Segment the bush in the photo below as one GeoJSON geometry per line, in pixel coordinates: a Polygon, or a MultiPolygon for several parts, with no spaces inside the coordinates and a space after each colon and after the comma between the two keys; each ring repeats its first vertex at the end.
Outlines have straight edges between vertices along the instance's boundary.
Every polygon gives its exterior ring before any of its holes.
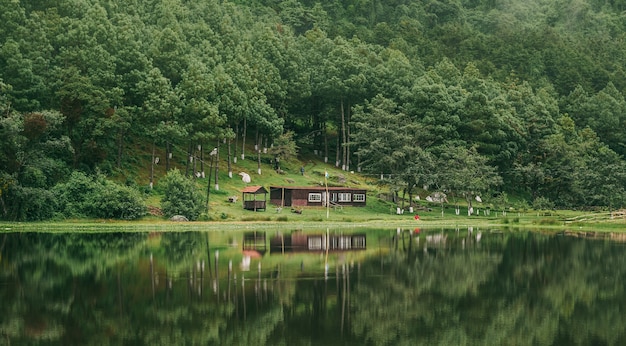
{"type": "Polygon", "coordinates": [[[134,188],[120,185],[111,181],[106,180],[104,176],[98,175],[95,179],[77,171],[72,173],[67,183],[59,184],[53,188],[59,202],[59,211],[68,217],[114,218],[115,219],[135,219],[146,215],[147,208],[141,194],[134,188]]]}
{"type": "Polygon", "coordinates": [[[554,207],[554,203],[547,198],[543,197],[537,197],[533,202],[533,209],[538,210],[544,210],[553,209],[554,207]]]}
{"type": "Polygon", "coordinates": [[[103,180],[98,183],[95,192],[90,196],[88,204],[90,209],[88,215],[92,217],[101,218],[128,219],[127,220],[140,218],[145,215],[147,211],[147,207],[142,197],[138,191],[130,187],[119,185],[109,181],[103,180]]]}
{"type": "Polygon", "coordinates": [[[53,188],[54,193],[57,197],[59,204],[59,211],[67,217],[88,217],[89,206],[87,202],[88,198],[93,195],[96,188],[95,182],[85,174],[75,170],[70,176],[67,182],[58,184],[53,188]]]}
{"type": "Polygon", "coordinates": [[[171,171],[160,181],[164,190],[164,196],[161,202],[161,206],[164,214],[168,217],[175,215],[184,215],[190,220],[197,220],[199,215],[205,210],[204,199],[200,192],[195,187],[194,181],[182,175],[177,168],[171,171]]]}
{"type": "Polygon", "coordinates": [[[57,205],[57,200],[53,193],[46,189],[39,188],[23,187],[15,184],[8,192],[5,198],[6,204],[11,206],[8,211],[10,215],[10,219],[17,221],[40,221],[50,219],[54,217],[57,205]]]}

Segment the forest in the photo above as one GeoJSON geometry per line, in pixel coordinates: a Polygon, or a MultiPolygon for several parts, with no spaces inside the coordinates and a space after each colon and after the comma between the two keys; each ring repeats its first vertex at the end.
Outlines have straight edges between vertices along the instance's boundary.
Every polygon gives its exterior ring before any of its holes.
{"type": "MultiPolygon", "coordinates": [[[[0,219],[25,221],[77,216],[134,218],[142,213],[141,203],[147,182],[117,182],[108,178],[138,167],[133,148],[145,143],[153,153],[160,152],[167,169],[182,161],[186,177],[198,173],[195,162],[205,162],[216,145],[228,153],[228,164],[253,155],[249,146],[274,148],[273,157],[288,156],[289,148],[312,153],[342,169],[383,177],[392,190],[410,196],[422,187],[463,197],[514,195],[542,208],[621,208],[626,203],[626,0],[337,0],[324,2],[288,0],[61,0],[39,1],[0,0],[0,219]]],[[[157,181],[151,174],[150,187],[157,181]]]]}

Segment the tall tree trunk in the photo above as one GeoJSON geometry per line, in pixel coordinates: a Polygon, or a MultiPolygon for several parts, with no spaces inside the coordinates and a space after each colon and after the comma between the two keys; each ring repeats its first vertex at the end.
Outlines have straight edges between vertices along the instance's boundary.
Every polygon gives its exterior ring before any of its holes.
{"type": "Polygon", "coordinates": [[[335,166],[338,167],[339,167],[340,163],[340,153],[341,148],[340,143],[341,139],[338,133],[336,141],[336,159],[335,166]]]}
{"type": "Polygon", "coordinates": [[[155,155],[155,142],[153,139],[152,146],[151,164],[150,173],[150,180],[149,185],[151,190],[152,189],[154,184],[153,185],[154,179],[154,173],[155,155]]]}
{"type": "Polygon", "coordinates": [[[122,159],[124,142],[124,136],[125,132],[124,130],[120,130],[118,134],[117,147],[117,160],[116,164],[117,168],[121,168],[122,163],[122,159]]]}
{"type": "Polygon", "coordinates": [[[247,124],[246,118],[244,118],[243,128],[242,141],[242,146],[241,159],[244,160],[245,158],[245,144],[246,140],[247,124]]]}
{"type": "Polygon", "coordinates": [[[340,106],[341,120],[341,147],[342,157],[341,155],[342,161],[342,170],[346,171],[346,130],[345,121],[344,102],[342,98],[340,106]]]}
{"type": "Polygon", "coordinates": [[[326,122],[323,123],[322,131],[323,129],[324,147],[324,162],[327,163],[328,163],[329,152],[328,151],[328,139],[326,126],[326,122]]]}
{"type": "Polygon", "coordinates": [[[237,122],[235,128],[234,148],[233,159],[233,163],[237,163],[237,148],[238,144],[239,128],[239,122],[237,122]]]}
{"type": "Polygon", "coordinates": [[[192,174],[194,179],[198,178],[197,177],[196,173],[197,171],[197,153],[196,146],[192,145],[192,168],[193,166],[192,174]]]}
{"type": "Polygon", "coordinates": [[[200,152],[200,167],[201,177],[203,178],[205,177],[204,162],[204,148],[202,140],[198,148],[200,152]]]}
{"type": "Polygon", "coordinates": [[[260,144],[258,140],[259,136],[258,135],[259,131],[257,127],[257,142],[255,145],[255,146],[257,153],[257,170],[259,175],[261,175],[261,155],[260,144]]]}
{"type": "Polygon", "coordinates": [[[228,138],[227,146],[228,146],[227,156],[228,174],[229,178],[233,179],[232,178],[232,173],[231,154],[231,140],[232,139],[228,138]]]}
{"type": "Polygon", "coordinates": [[[170,161],[172,157],[172,146],[170,142],[168,141],[166,141],[166,172],[169,172],[170,168],[170,161]]]}
{"type": "Polygon", "coordinates": [[[193,145],[191,141],[188,143],[187,152],[187,159],[185,172],[185,176],[189,176],[190,164],[191,164],[193,160],[192,153],[192,147],[193,145]]]}
{"type": "Polygon", "coordinates": [[[346,132],[345,141],[344,143],[346,155],[345,156],[345,169],[346,171],[350,171],[350,146],[349,142],[350,134],[350,121],[351,115],[350,108],[350,104],[348,104],[347,112],[346,124],[345,122],[346,132]]]}
{"type": "Polygon", "coordinates": [[[216,144],[217,152],[215,156],[215,190],[218,191],[219,191],[218,175],[219,167],[219,155],[220,149],[219,151],[220,145],[220,140],[218,139],[216,144]]]}

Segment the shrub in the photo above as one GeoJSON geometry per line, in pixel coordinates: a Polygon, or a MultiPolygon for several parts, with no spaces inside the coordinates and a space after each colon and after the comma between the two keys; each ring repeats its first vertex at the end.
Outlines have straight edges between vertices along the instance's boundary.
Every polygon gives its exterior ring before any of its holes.
{"type": "Polygon", "coordinates": [[[184,215],[190,220],[197,220],[199,216],[205,209],[204,200],[200,192],[196,189],[194,181],[182,175],[178,169],[174,169],[167,174],[161,181],[162,186],[164,190],[164,196],[161,202],[161,206],[164,214],[168,217],[175,215],[184,215]]]}
{"type": "Polygon", "coordinates": [[[135,219],[146,215],[147,208],[141,194],[134,188],[120,185],[111,181],[106,180],[103,175],[99,175],[94,179],[81,172],[74,171],[66,183],[59,184],[53,188],[59,202],[59,211],[68,217],[81,217],[104,218],[127,219],[135,219]]]}
{"type": "Polygon", "coordinates": [[[59,204],[59,211],[64,215],[68,217],[87,217],[89,210],[88,200],[93,194],[96,189],[96,185],[94,181],[84,173],[75,170],[70,176],[67,182],[58,184],[53,189],[54,193],[57,197],[59,204]]]}
{"type": "Polygon", "coordinates": [[[15,184],[8,192],[5,200],[6,204],[12,206],[9,208],[10,218],[16,221],[38,221],[51,219],[55,214],[57,204],[57,200],[53,193],[46,189],[39,188],[23,187],[15,184]]]}
{"type": "Polygon", "coordinates": [[[136,219],[145,215],[147,211],[147,207],[139,191],[127,186],[123,186],[110,181],[102,180],[98,184],[96,189],[90,197],[89,205],[90,209],[88,215],[92,217],[101,218],[128,219],[136,219]]]}

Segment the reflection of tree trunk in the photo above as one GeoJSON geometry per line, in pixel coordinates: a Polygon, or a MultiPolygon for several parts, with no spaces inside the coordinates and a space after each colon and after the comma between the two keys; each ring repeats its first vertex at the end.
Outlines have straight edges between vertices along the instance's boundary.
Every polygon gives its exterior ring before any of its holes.
{"type": "Polygon", "coordinates": [[[118,300],[120,315],[120,321],[123,317],[123,305],[122,290],[120,274],[119,268],[118,267],[117,276],[118,296],[118,300]]]}
{"type": "Polygon", "coordinates": [[[227,301],[230,302],[231,300],[231,284],[232,266],[232,260],[229,260],[228,268],[227,283],[227,301]]]}
{"type": "Polygon", "coordinates": [[[243,275],[243,273],[241,277],[242,293],[242,297],[243,315],[243,319],[245,322],[247,315],[246,303],[245,290],[245,280],[243,275]]]}
{"type": "Polygon", "coordinates": [[[211,264],[210,246],[209,241],[209,232],[207,232],[206,234],[206,238],[207,256],[208,260],[209,278],[211,279],[213,278],[211,264]]]}
{"type": "Polygon", "coordinates": [[[402,247],[403,251],[406,251],[407,247],[406,248],[405,235],[406,232],[402,231],[401,233],[402,243],[402,247]]]}
{"type": "Polygon", "coordinates": [[[152,295],[153,301],[155,298],[155,283],[154,270],[153,255],[151,252],[150,257],[150,269],[151,281],[152,295]]]}
{"type": "Polygon", "coordinates": [[[342,266],[342,283],[341,302],[342,300],[341,307],[341,322],[340,331],[342,336],[343,336],[345,320],[346,313],[347,297],[347,270],[348,270],[346,265],[345,262],[342,266]]]}

